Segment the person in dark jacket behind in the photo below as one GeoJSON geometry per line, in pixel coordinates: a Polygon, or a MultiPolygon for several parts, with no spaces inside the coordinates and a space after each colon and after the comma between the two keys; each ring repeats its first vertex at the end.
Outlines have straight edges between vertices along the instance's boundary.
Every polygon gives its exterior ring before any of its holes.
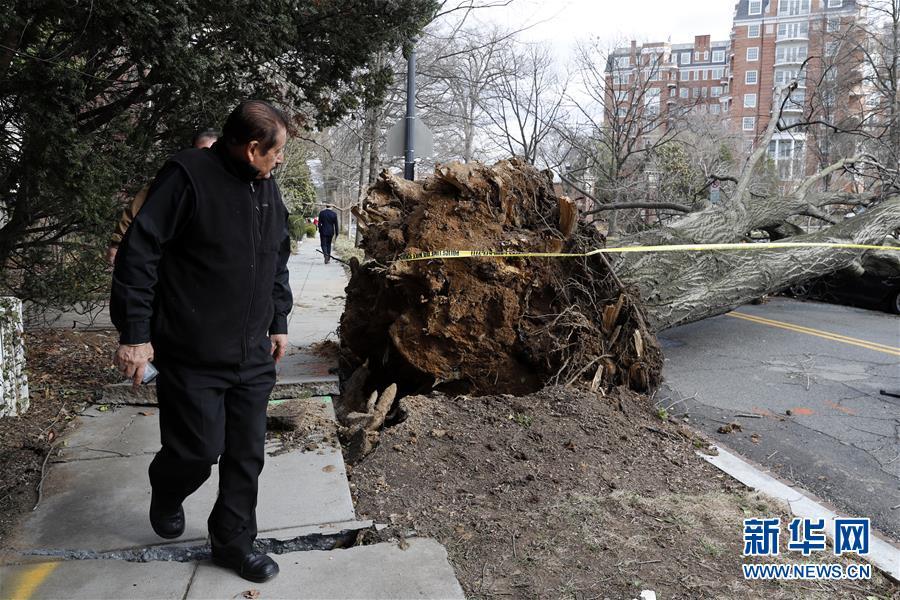
{"type": "Polygon", "coordinates": [[[332,240],[339,232],[338,218],[336,213],[329,205],[319,213],[317,226],[319,231],[321,247],[324,257],[324,263],[330,263],[332,240]]]}
{"type": "Polygon", "coordinates": [[[252,552],[257,531],[255,513],[259,475],[263,467],[267,401],[275,381],[275,364],[287,350],[287,316],[293,304],[286,265],[290,252],[286,210],[272,172],[282,162],[289,126],[286,116],[265,101],[248,101],[239,105],[226,120],[222,139],[208,149],[187,149],[173,156],[161,170],[121,244],[114,269],[110,311],[121,338],[113,363],[138,385],[150,360],[158,367],[157,389],[162,447],[148,468],[151,486],[150,523],[156,533],[167,540],[181,536],[185,527],[182,502],[208,479],[213,464],[219,463],[219,494],[208,520],[213,560],[252,581],[263,582],[278,574],[278,565],[267,555],[252,552]]]}

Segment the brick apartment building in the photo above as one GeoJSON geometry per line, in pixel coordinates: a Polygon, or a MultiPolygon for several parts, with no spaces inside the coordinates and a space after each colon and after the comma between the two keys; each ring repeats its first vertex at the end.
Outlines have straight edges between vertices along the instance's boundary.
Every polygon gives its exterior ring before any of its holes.
{"type": "Polygon", "coordinates": [[[724,112],[728,92],[730,49],[730,41],[711,41],[711,35],[696,36],[694,42],[685,44],[650,43],[615,49],[609,57],[606,72],[606,121],[610,123],[641,118],[648,122],[657,122],[638,130],[648,145],[673,125],[673,120],[692,110],[718,114],[724,112]]]}
{"type": "MultiPolygon", "coordinates": [[[[862,114],[864,97],[859,72],[862,61],[849,37],[855,35],[854,24],[861,12],[855,0],[740,0],[736,6],[731,38],[732,54],[728,118],[733,127],[743,132],[749,146],[767,127],[771,118],[775,90],[797,78],[799,84],[784,108],[782,123],[788,125],[817,119],[839,124],[862,114]]],[[[782,179],[795,179],[829,161],[830,132],[816,126],[776,133],[769,149],[782,179]]]]}
{"type": "MultiPolygon", "coordinates": [[[[835,123],[861,118],[865,98],[859,70],[863,59],[848,38],[862,13],[855,0],[739,0],[736,5],[730,41],[711,41],[710,35],[696,36],[692,44],[653,43],[615,49],[606,65],[607,101],[607,123],[638,116],[650,118],[661,114],[660,127],[647,135],[656,137],[675,124],[673,118],[693,110],[722,115],[735,131],[743,133],[748,151],[766,128],[771,117],[774,89],[798,78],[800,86],[791,95],[783,114],[783,123],[789,125],[813,118],[835,123]]],[[[830,133],[823,128],[811,127],[777,133],[769,149],[782,179],[796,179],[830,161],[830,133]]]]}

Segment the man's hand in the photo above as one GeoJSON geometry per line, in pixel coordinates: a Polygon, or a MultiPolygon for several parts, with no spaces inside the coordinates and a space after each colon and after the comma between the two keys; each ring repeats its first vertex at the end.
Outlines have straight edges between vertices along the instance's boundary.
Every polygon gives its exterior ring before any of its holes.
{"type": "Polygon", "coordinates": [[[271,352],[276,364],[285,354],[288,347],[288,334],[272,334],[270,337],[272,347],[271,352]]]}
{"type": "Polygon", "coordinates": [[[111,267],[115,265],[115,258],[117,253],[118,247],[117,245],[111,245],[107,247],[105,258],[107,262],[111,267]]]}
{"type": "Polygon", "coordinates": [[[136,388],[141,384],[147,363],[154,358],[154,350],[150,342],[137,345],[119,345],[113,361],[114,364],[122,374],[133,381],[133,386],[136,388]]]}

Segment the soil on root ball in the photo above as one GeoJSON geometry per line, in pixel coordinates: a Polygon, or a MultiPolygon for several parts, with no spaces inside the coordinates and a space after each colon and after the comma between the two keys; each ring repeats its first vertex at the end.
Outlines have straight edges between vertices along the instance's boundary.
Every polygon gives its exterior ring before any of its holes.
{"type": "Polygon", "coordinates": [[[530,393],[550,384],[587,380],[604,387],[623,385],[642,391],[652,390],[659,382],[662,358],[655,336],[645,325],[639,298],[620,284],[601,255],[558,258],[539,257],[440,259],[412,262],[400,260],[403,255],[446,250],[494,250],[512,252],[583,254],[606,244],[594,227],[578,222],[576,205],[568,198],[555,196],[549,174],[515,159],[493,165],[449,163],[441,166],[425,182],[409,182],[383,172],[357,213],[362,230],[362,245],[370,262],[354,262],[340,329],[345,379],[364,363],[370,372],[359,398],[397,382],[400,397],[433,389],[456,393],[530,393]]]}

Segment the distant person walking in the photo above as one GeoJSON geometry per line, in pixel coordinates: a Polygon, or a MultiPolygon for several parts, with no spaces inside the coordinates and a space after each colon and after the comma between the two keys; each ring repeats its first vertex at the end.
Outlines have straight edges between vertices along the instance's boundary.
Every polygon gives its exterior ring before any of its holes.
{"type": "Polygon", "coordinates": [[[321,248],[324,255],[324,263],[329,264],[331,257],[331,248],[333,239],[339,232],[338,218],[336,212],[327,206],[318,214],[318,227],[320,238],[321,248]]]}
{"type": "MultiPolygon", "coordinates": [[[[113,267],[118,249],[130,225],[145,202],[150,189],[149,184],[139,191],[124,210],[111,237],[106,256],[108,263],[113,267]]],[[[213,129],[205,129],[195,134],[191,141],[191,148],[209,148],[218,140],[219,132],[213,129]]]]}

